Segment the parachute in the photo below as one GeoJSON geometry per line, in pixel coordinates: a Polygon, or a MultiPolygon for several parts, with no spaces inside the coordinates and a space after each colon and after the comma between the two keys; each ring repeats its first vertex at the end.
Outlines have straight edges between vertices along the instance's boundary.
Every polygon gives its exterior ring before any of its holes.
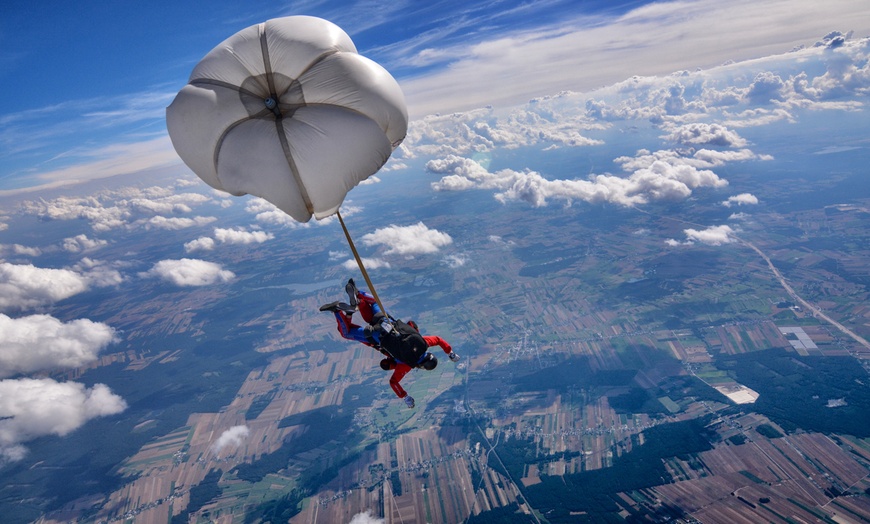
{"type": "Polygon", "coordinates": [[[208,185],[236,196],[247,194],[262,197],[301,223],[337,214],[364,276],[369,280],[338,210],[350,190],[380,169],[406,136],[408,117],[404,96],[396,80],[380,65],[358,54],[350,37],[334,23],[308,15],[272,19],[243,29],[211,50],[194,68],[188,81],[166,110],[167,127],[173,146],[186,165],[208,185]]]}

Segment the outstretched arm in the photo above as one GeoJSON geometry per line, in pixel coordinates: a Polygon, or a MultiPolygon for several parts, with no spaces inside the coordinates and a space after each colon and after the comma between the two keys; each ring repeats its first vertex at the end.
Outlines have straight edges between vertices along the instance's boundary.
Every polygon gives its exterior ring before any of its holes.
{"type": "Polygon", "coordinates": [[[436,336],[423,336],[424,340],[430,348],[431,347],[436,345],[440,346],[450,359],[454,363],[460,360],[460,356],[452,350],[450,344],[440,337],[436,336]]]}
{"type": "Polygon", "coordinates": [[[429,347],[440,346],[446,354],[450,354],[452,352],[452,348],[448,342],[438,336],[423,336],[424,340],[429,347]]]}

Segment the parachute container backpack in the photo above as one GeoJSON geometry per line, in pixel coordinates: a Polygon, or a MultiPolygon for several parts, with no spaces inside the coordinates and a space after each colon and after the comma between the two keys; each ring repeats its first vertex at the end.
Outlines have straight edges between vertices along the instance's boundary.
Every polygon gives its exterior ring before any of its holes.
{"type": "MultiPolygon", "coordinates": [[[[236,196],[249,194],[264,198],[299,222],[336,215],[349,190],[379,170],[406,136],[408,117],[404,96],[397,82],[383,67],[359,54],[349,36],[335,24],[314,16],[293,16],[269,20],[242,30],[213,48],[194,68],[188,81],[166,111],[167,127],[173,146],[186,165],[208,185],[236,196]]],[[[345,233],[367,281],[365,270],[345,227],[345,233]]]]}

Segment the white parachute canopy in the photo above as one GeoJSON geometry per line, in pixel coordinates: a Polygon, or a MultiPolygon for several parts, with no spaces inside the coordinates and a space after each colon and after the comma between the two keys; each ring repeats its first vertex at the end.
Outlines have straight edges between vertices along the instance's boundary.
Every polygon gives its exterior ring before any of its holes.
{"type": "Polygon", "coordinates": [[[337,212],[348,191],[380,169],[406,135],[408,119],[404,96],[397,82],[383,67],[359,54],[349,36],[339,27],[323,19],[306,16],[293,16],[269,20],[242,30],[218,45],[198,63],[186,84],[167,109],[167,128],[174,147],[187,166],[212,187],[236,195],[250,194],[264,198],[300,222],[327,217],[337,212]]]}

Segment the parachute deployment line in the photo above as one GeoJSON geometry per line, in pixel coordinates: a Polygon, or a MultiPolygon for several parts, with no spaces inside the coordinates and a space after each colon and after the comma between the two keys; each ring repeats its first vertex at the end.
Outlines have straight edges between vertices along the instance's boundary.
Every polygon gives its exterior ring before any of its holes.
{"type": "Polygon", "coordinates": [[[353,241],[349,233],[341,216],[340,211],[336,211],[336,214],[339,220],[349,245],[368,287],[381,310],[388,317],[387,312],[380,300],[360,257],[356,249],[353,241]]]}

